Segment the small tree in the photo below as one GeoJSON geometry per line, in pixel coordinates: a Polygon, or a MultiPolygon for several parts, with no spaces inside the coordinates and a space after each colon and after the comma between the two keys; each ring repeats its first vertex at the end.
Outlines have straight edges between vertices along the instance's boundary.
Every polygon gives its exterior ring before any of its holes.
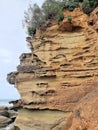
{"type": "Polygon", "coordinates": [[[59,11],[56,17],[58,23],[62,21],[64,18],[63,12],[61,11],[59,11]]]}
{"type": "Polygon", "coordinates": [[[46,0],[43,4],[42,6],[43,12],[45,15],[45,19],[48,20],[46,19],[51,19],[56,18],[56,17],[59,11],[60,13],[61,9],[61,2],[60,1],[52,0],[46,0]]]}
{"type": "Polygon", "coordinates": [[[32,7],[30,4],[28,11],[29,12],[25,12],[25,18],[24,22],[26,27],[27,27],[27,33],[31,36],[33,36],[35,34],[36,30],[36,28],[40,27],[42,23],[43,24],[45,21],[42,11],[38,5],[36,4],[35,3],[32,7]]]}

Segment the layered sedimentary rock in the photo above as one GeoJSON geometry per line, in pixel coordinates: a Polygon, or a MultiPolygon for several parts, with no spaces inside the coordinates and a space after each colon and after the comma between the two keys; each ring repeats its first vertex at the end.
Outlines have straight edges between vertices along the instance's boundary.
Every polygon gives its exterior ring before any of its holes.
{"type": "MultiPolygon", "coordinates": [[[[8,75],[8,79],[10,83],[15,83],[15,86],[18,90],[21,96],[21,100],[19,104],[22,107],[19,109],[19,113],[16,119],[14,124],[18,129],[23,130],[67,130],[92,130],[90,129],[96,130],[98,129],[98,123],[96,123],[96,129],[93,124],[98,121],[98,114],[97,107],[98,99],[96,95],[98,94],[97,90],[98,82],[98,33],[96,27],[95,29],[95,24],[91,25],[92,18],[94,20],[92,16],[93,13],[97,16],[96,23],[98,22],[98,14],[93,12],[90,17],[85,14],[79,9],[75,9],[72,13],[66,10],[64,12],[65,19],[59,24],[53,21],[46,22],[46,26],[37,31],[35,37],[27,39],[30,44],[32,49],[32,53],[25,53],[20,56],[20,64],[17,68],[17,72],[8,75]],[[83,124],[82,121],[92,124],[91,129],[83,124]],[[72,21],[68,21],[68,16],[72,16],[72,21]],[[92,118],[90,118],[91,114],[92,112],[92,118]],[[93,103],[94,107],[91,105],[93,103]]],[[[94,12],[98,12],[97,8],[94,12]]]]}

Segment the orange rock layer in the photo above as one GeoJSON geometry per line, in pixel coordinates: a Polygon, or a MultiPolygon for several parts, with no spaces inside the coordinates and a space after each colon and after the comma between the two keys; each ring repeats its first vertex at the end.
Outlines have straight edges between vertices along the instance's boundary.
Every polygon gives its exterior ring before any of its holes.
{"type": "Polygon", "coordinates": [[[21,130],[32,130],[32,128],[35,130],[98,130],[98,100],[97,96],[98,92],[97,86],[98,86],[98,29],[98,7],[93,11],[89,17],[81,11],[81,10],[77,8],[72,12],[65,10],[64,13],[64,19],[61,23],[57,24],[56,22],[50,21],[50,23],[47,22],[47,27],[36,31],[37,32],[33,39],[29,38],[26,40],[29,42],[32,49],[32,53],[25,54],[25,53],[20,56],[20,64],[17,68],[17,72],[9,74],[8,79],[10,83],[14,83],[19,92],[21,96],[21,101],[19,105],[22,107],[19,111],[19,114],[15,121],[15,125],[21,130]],[[72,16],[72,21],[68,21],[67,16],[72,16]]]}

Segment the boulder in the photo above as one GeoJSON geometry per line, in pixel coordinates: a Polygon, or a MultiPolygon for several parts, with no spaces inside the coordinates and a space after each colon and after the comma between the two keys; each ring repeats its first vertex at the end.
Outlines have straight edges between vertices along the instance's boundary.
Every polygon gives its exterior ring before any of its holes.
{"type": "Polygon", "coordinates": [[[12,120],[4,116],[0,116],[0,127],[4,127],[8,125],[10,123],[11,123],[12,120]]]}

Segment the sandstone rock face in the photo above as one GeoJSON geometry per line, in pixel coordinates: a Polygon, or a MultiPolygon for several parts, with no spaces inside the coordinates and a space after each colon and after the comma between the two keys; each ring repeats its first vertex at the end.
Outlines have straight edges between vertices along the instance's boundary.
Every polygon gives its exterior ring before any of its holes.
{"type": "Polygon", "coordinates": [[[89,22],[88,20],[89,24],[89,26],[90,24],[92,28],[98,33],[98,6],[91,14],[89,18],[89,22]]]}
{"type": "Polygon", "coordinates": [[[21,109],[23,110],[19,110],[19,116],[18,116],[16,121],[15,122],[16,127],[18,123],[18,127],[23,130],[28,130],[26,129],[33,130],[31,129],[38,130],[57,130],[61,129],[64,130],[65,126],[65,123],[68,116],[69,118],[70,114],[68,111],[65,115],[65,112],[63,112],[56,110],[55,111],[49,110],[29,110],[23,109],[25,110],[21,109]]]}
{"type": "Polygon", "coordinates": [[[88,94],[79,102],[74,111],[72,125],[70,129],[68,130],[77,130],[75,129],[82,130],[98,130],[98,95],[97,97],[98,93],[98,87],[96,87],[92,92],[88,94]]]}
{"type": "MultiPolygon", "coordinates": [[[[88,20],[92,18],[85,14],[79,9],[75,9],[73,12],[65,11],[64,12],[65,19],[59,24],[55,23],[48,27],[43,30],[38,30],[36,34],[33,39],[30,39],[30,43],[33,47],[32,53],[27,54],[25,53],[21,55],[20,60],[20,64],[17,68],[17,75],[13,77],[15,77],[15,86],[18,90],[21,96],[21,108],[17,117],[14,124],[18,129],[23,130],[66,130],[98,130],[98,107],[97,102],[98,100],[97,95],[98,93],[96,89],[98,85],[98,34],[96,30],[89,24],[88,20]],[[71,16],[72,20],[71,22],[67,20],[67,16],[71,16]],[[91,127],[85,127],[86,123],[91,127]],[[93,108],[92,103],[94,106],[93,108]]],[[[96,21],[98,23],[98,16],[96,21]]]]}

